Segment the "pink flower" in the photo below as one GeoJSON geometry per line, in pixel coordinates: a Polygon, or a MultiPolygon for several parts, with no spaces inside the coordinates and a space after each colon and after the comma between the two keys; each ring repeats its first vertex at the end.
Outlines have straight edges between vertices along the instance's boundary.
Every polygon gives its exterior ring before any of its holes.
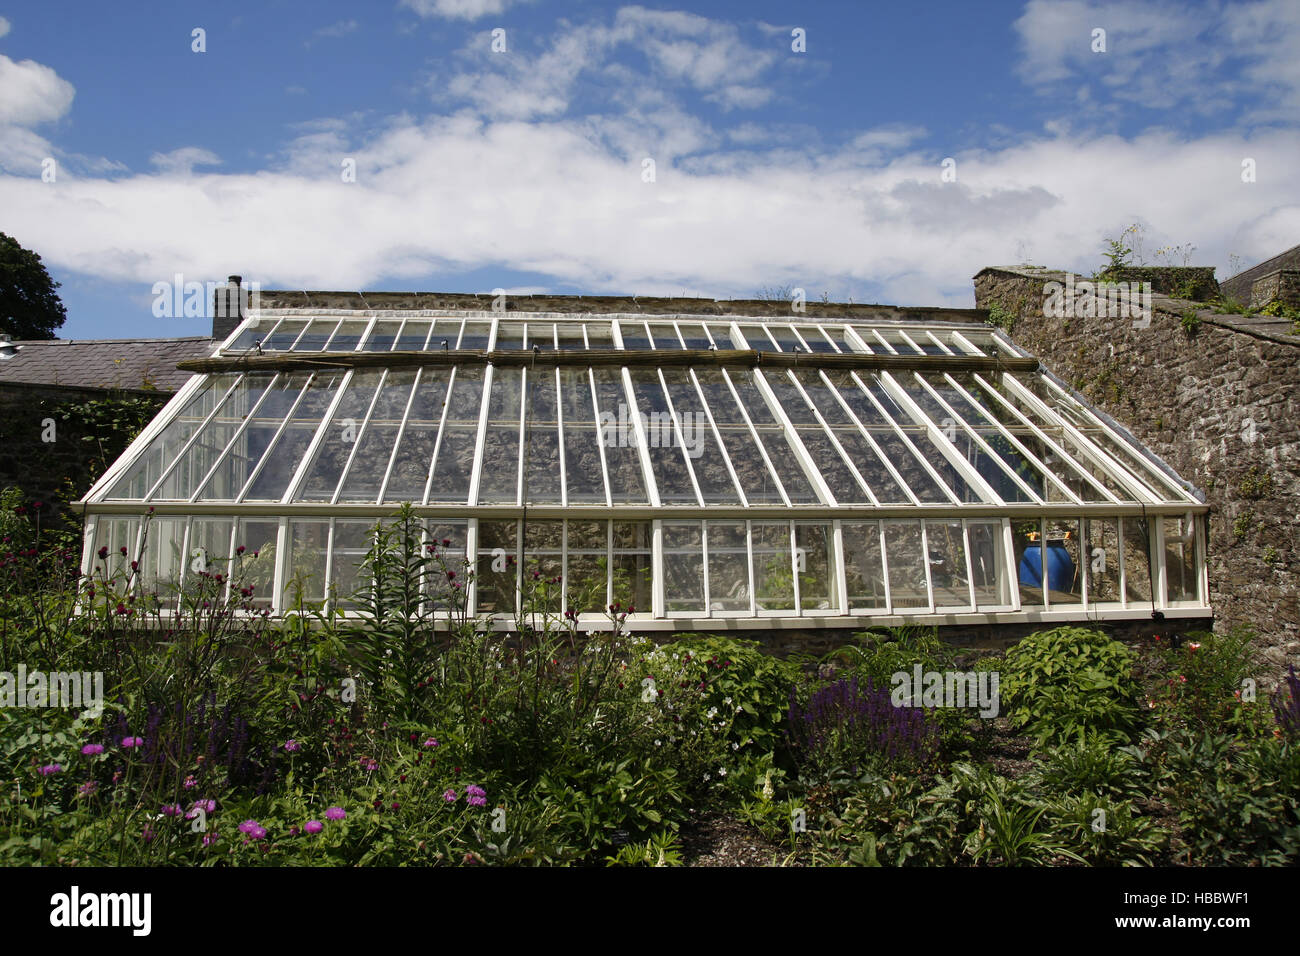
{"type": "Polygon", "coordinates": [[[53,763],[39,768],[39,771],[42,775],[47,776],[61,772],[63,768],[59,763],[53,763]]]}
{"type": "Polygon", "coordinates": [[[309,834],[315,834],[320,832],[323,828],[323,824],[316,820],[309,820],[305,825],[305,831],[309,834]]]}
{"type": "Polygon", "coordinates": [[[481,796],[469,796],[466,802],[471,806],[476,806],[480,807],[485,806],[486,802],[485,798],[481,796]]]}
{"type": "Polygon", "coordinates": [[[103,746],[99,744],[86,744],[81,749],[81,754],[88,756],[92,756],[102,754],[104,750],[103,746]]]}
{"type": "Polygon", "coordinates": [[[459,798],[456,790],[449,788],[443,793],[443,799],[449,803],[454,802],[459,798]]]}
{"type": "Polygon", "coordinates": [[[260,827],[257,821],[250,819],[241,823],[238,828],[241,833],[249,834],[260,827]]]}
{"type": "Polygon", "coordinates": [[[301,745],[296,740],[291,738],[282,745],[287,752],[296,752],[301,749],[301,745]]]}
{"type": "Polygon", "coordinates": [[[142,746],[144,743],[144,739],[140,737],[127,737],[122,740],[121,745],[123,748],[130,749],[134,747],[142,746]]]}
{"type": "Polygon", "coordinates": [[[427,748],[439,746],[439,742],[433,738],[429,738],[424,742],[423,746],[427,748]]]}
{"type": "Polygon", "coordinates": [[[162,813],[167,816],[180,816],[183,812],[182,808],[179,805],[173,804],[162,806],[162,813]]]}
{"type": "Polygon", "coordinates": [[[92,780],[83,784],[78,787],[78,796],[88,797],[94,794],[98,787],[97,782],[92,780]]]}
{"type": "Polygon", "coordinates": [[[341,807],[329,807],[325,814],[327,820],[335,821],[345,819],[347,814],[341,807]]]}

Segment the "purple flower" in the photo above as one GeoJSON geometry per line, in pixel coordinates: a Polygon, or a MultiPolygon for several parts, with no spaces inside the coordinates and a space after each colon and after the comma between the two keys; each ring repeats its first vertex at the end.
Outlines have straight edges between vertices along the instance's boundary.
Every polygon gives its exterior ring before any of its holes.
{"type": "Polygon", "coordinates": [[[486,791],[476,785],[470,785],[466,787],[466,792],[469,796],[476,797],[486,797],[486,791]]]}
{"type": "Polygon", "coordinates": [[[215,844],[218,838],[216,831],[205,834],[202,840],[202,846],[206,847],[215,844]]]}
{"type": "Polygon", "coordinates": [[[81,754],[88,756],[95,756],[103,753],[104,747],[99,744],[86,744],[81,749],[81,754]]]}
{"type": "Polygon", "coordinates": [[[155,834],[152,828],[149,824],[146,824],[143,829],[142,833],[142,837],[145,842],[150,842],[154,838],[155,834]]]}
{"type": "Polygon", "coordinates": [[[323,824],[316,820],[309,820],[305,825],[305,831],[309,834],[315,834],[320,832],[323,828],[323,824]]]}
{"type": "Polygon", "coordinates": [[[427,748],[432,747],[436,747],[440,745],[437,740],[433,738],[429,738],[424,742],[423,746],[427,748]]]}
{"type": "Polygon", "coordinates": [[[92,780],[83,784],[78,787],[78,796],[88,797],[94,794],[98,787],[98,783],[92,780]]]}
{"type": "Polygon", "coordinates": [[[466,802],[471,806],[476,806],[480,807],[485,806],[486,802],[485,798],[482,796],[469,796],[466,802]]]}
{"type": "Polygon", "coordinates": [[[134,747],[142,746],[144,743],[144,738],[138,737],[127,737],[123,738],[121,745],[123,748],[130,749],[134,747]]]}
{"type": "Polygon", "coordinates": [[[341,807],[329,807],[325,814],[327,820],[342,820],[346,818],[346,813],[341,807]]]}
{"type": "Polygon", "coordinates": [[[187,789],[191,789],[198,784],[193,775],[188,775],[182,785],[187,789]]]}
{"type": "Polygon", "coordinates": [[[250,819],[240,824],[238,828],[241,833],[250,834],[260,827],[257,821],[250,819]]]}
{"type": "Polygon", "coordinates": [[[59,763],[53,763],[39,768],[39,771],[42,775],[47,776],[61,772],[63,768],[59,763]]]}
{"type": "Polygon", "coordinates": [[[289,739],[283,744],[283,748],[288,752],[296,752],[301,749],[301,745],[294,739],[289,739]]]}
{"type": "Polygon", "coordinates": [[[254,828],[249,834],[252,840],[256,841],[260,841],[265,839],[267,835],[267,830],[259,825],[254,828]]]}
{"type": "Polygon", "coordinates": [[[162,813],[167,816],[180,816],[183,812],[182,808],[176,804],[162,806],[162,813]]]}
{"type": "Polygon", "coordinates": [[[443,798],[447,803],[455,802],[458,798],[457,791],[449,787],[443,794],[443,798]]]}
{"type": "Polygon", "coordinates": [[[210,814],[216,811],[216,801],[211,798],[206,800],[199,800],[194,802],[192,810],[187,814],[187,818],[192,818],[196,815],[197,811],[201,810],[205,813],[210,814]]]}

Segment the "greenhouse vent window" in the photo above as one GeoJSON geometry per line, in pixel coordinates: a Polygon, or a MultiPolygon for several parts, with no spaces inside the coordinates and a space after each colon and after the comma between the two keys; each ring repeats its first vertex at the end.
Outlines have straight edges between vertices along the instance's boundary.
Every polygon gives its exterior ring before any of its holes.
{"type": "MultiPolygon", "coordinates": [[[[1208,616],[1204,497],[996,329],[977,322],[682,314],[500,313],[443,309],[314,309],[302,306],[251,310],[211,357],[181,363],[193,376],[85,496],[84,573],[128,576],[141,600],[175,604],[190,575],[221,575],[225,587],[251,587],[255,608],[282,617],[305,599],[353,616],[375,527],[409,502],[425,539],[457,577],[468,613],[512,628],[525,576],[555,581],[553,611],[574,611],[594,629],[611,626],[608,607],[632,608],[625,625],[640,630],[850,627],[897,623],[964,624],[1208,616]]],[[[426,577],[424,598],[441,607],[451,580],[445,573],[426,577]]]]}

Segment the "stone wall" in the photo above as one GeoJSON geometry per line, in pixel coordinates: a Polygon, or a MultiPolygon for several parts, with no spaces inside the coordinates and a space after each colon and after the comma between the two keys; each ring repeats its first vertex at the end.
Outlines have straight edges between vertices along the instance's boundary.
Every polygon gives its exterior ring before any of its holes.
{"type": "Polygon", "coordinates": [[[1009,331],[1016,342],[1041,358],[1045,366],[1122,424],[1185,479],[1204,491],[1210,505],[1209,582],[1217,629],[1246,624],[1256,629],[1260,653],[1276,676],[1290,663],[1300,664],[1300,537],[1300,338],[1288,334],[1290,322],[1217,314],[1194,302],[1153,295],[1151,321],[1146,327],[1130,318],[1044,317],[1045,282],[1066,280],[1066,273],[1020,267],[991,267],[974,277],[977,307],[997,307],[1015,314],[1009,331]]]}
{"type": "Polygon", "coordinates": [[[1275,302],[1289,308],[1300,308],[1300,271],[1279,270],[1256,279],[1251,289],[1249,306],[1256,309],[1263,308],[1275,302]]]}
{"type": "Polygon", "coordinates": [[[170,397],[170,393],[137,391],[130,392],[0,382],[0,488],[15,486],[21,488],[28,501],[43,501],[42,515],[52,517],[85,492],[105,466],[115,460],[127,445],[123,434],[87,426],[75,416],[66,419],[60,410],[69,404],[115,396],[146,399],[156,411],[170,397]]]}
{"type": "Polygon", "coordinates": [[[1120,282],[1149,282],[1153,292],[1168,296],[1179,296],[1199,302],[1216,301],[1220,296],[1219,284],[1215,281],[1215,267],[1139,266],[1130,266],[1109,271],[1106,275],[1107,281],[1120,282]]]}

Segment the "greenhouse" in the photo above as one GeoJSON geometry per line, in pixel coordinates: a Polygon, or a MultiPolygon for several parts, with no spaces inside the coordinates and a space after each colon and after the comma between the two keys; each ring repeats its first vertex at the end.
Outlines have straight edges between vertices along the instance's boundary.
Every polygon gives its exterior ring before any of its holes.
{"type": "Polygon", "coordinates": [[[683,314],[494,313],[438,309],[255,309],[209,357],[181,365],[196,373],[85,496],[84,572],[107,575],[138,562],[132,585],[172,602],[190,574],[238,571],[260,607],[279,617],[310,601],[352,614],[375,527],[408,502],[446,570],[424,582],[430,606],[443,607],[450,587],[461,588],[470,613],[509,629],[520,611],[521,582],[553,581],[549,609],[609,627],[611,605],[636,629],[823,628],[907,622],[954,624],[1208,616],[1204,497],[995,328],[976,323],[683,314]]]}

